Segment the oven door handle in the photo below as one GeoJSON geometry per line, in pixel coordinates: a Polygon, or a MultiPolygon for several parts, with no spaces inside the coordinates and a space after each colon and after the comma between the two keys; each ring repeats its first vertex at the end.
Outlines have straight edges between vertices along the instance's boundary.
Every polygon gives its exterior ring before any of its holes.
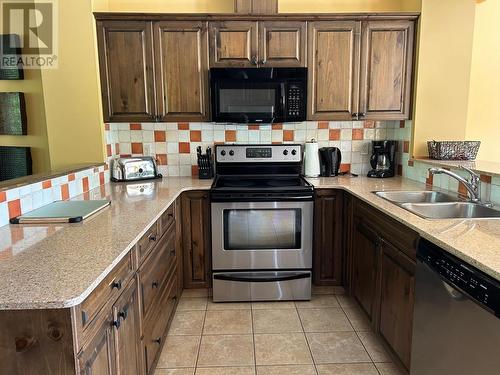
{"type": "Polygon", "coordinates": [[[218,273],[213,276],[215,280],[233,281],[240,282],[270,282],[287,281],[300,279],[311,278],[311,272],[279,272],[279,275],[272,273],[261,272],[255,273],[245,273],[218,273]]]}

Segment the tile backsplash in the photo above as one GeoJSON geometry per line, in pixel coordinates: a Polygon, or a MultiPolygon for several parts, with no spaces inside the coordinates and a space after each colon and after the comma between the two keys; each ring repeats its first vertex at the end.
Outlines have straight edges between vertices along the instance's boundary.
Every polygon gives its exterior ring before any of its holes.
{"type": "MultiPolygon", "coordinates": [[[[410,122],[388,121],[381,122],[367,121],[342,122],[322,121],[308,121],[299,123],[246,125],[234,124],[194,123],[113,123],[105,125],[108,160],[116,156],[131,156],[152,155],[156,156],[160,171],[166,176],[189,176],[197,174],[196,148],[201,145],[204,149],[222,143],[250,144],[289,143],[303,143],[313,138],[317,140],[320,147],[332,146],[340,148],[342,153],[342,170],[364,175],[370,168],[371,140],[394,139],[401,141],[398,153],[399,165],[403,160],[403,152],[410,136],[410,122]]],[[[398,170],[402,170],[401,165],[398,170]]]]}

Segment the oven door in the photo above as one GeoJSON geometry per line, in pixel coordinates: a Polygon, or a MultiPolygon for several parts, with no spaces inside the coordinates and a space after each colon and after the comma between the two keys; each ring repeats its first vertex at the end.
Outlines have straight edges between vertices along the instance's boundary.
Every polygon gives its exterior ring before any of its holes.
{"type": "Polygon", "coordinates": [[[293,202],[283,201],[281,202],[236,202],[212,203],[212,261],[214,270],[310,269],[312,265],[313,201],[293,202]]]}

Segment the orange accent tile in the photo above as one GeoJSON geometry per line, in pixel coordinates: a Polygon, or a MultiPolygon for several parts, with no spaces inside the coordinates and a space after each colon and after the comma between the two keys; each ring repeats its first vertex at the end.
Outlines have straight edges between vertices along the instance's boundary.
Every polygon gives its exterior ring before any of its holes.
{"type": "Polygon", "coordinates": [[[352,140],[363,140],[364,136],[364,130],[362,129],[352,129],[352,140]]]}
{"type": "Polygon", "coordinates": [[[11,229],[11,244],[15,244],[18,242],[19,242],[24,239],[24,232],[23,228],[19,227],[18,227],[11,229]]]}
{"type": "Polygon", "coordinates": [[[414,160],[408,160],[408,166],[413,167],[414,165],[414,160]]]}
{"type": "Polygon", "coordinates": [[[165,142],[166,140],[166,131],[159,131],[155,130],[154,133],[154,138],[155,142],[165,142]]]}
{"type": "Polygon", "coordinates": [[[340,167],[340,171],[343,172],[350,172],[351,165],[349,164],[341,164],[340,167]]]}
{"type": "Polygon", "coordinates": [[[336,140],[340,140],[340,133],[341,133],[340,129],[330,129],[329,132],[329,140],[331,141],[336,140]]]}
{"type": "Polygon", "coordinates": [[[429,173],[427,178],[426,179],[426,184],[431,187],[434,185],[434,180],[433,182],[434,175],[430,173],[429,173]]]}
{"type": "Polygon", "coordinates": [[[106,131],[109,131],[110,129],[110,125],[107,123],[105,123],[104,126],[106,131]]]}
{"type": "Polygon", "coordinates": [[[225,141],[228,142],[236,142],[236,131],[234,130],[226,130],[225,133],[225,141]]]}
{"type": "Polygon", "coordinates": [[[191,168],[191,174],[193,177],[198,176],[199,170],[198,171],[198,166],[196,165],[192,165],[191,168]]]}
{"type": "Polygon", "coordinates": [[[325,121],[321,121],[319,122],[318,123],[318,129],[328,129],[329,125],[329,122],[325,121]]]}
{"type": "Polygon", "coordinates": [[[481,182],[482,182],[490,184],[492,183],[492,176],[483,174],[480,174],[480,178],[481,182]]]}
{"type": "Polygon", "coordinates": [[[131,123],[129,124],[130,130],[142,130],[142,125],[139,123],[131,123]]]}
{"type": "Polygon", "coordinates": [[[132,145],[131,146],[132,154],[143,154],[143,144],[138,142],[134,142],[130,144],[132,145]]]}
{"type": "Polygon", "coordinates": [[[402,120],[401,119],[399,127],[401,128],[405,128],[405,122],[406,121],[402,120]]]}
{"type": "Polygon", "coordinates": [[[156,157],[158,165],[167,165],[167,155],[165,154],[157,154],[156,157]]]}
{"type": "Polygon", "coordinates": [[[110,157],[112,154],[112,149],[110,144],[107,144],[106,147],[107,156],[110,157]]]}
{"type": "Polygon", "coordinates": [[[275,123],[277,124],[272,124],[272,130],[281,130],[283,129],[283,125],[280,123],[275,123]]]}
{"type": "Polygon", "coordinates": [[[52,187],[51,180],[47,180],[42,182],[42,187],[43,189],[47,189],[52,187]]]}
{"type": "Polygon", "coordinates": [[[283,130],[283,141],[293,141],[294,139],[294,130],[283,130]]]}
{"type": "Polygon", "coordinates": [[[68,175],[68,181],[74,181],[75,179],[76,178],[74,173],[72,173],[68,175]]]}
{"type": "Polygon", "coordinates": [[[61,194],[62,200],[69,200],[69,188],[68,184],[63,184],[60,186],[61,190],[61,194]]]}
{"type": "Polygon", "coordinates": [[[251,124],[249,125],[248,126],[248,130],[259,130],[260,128],[260,126],[256,124],[251,124]]]}
{"type": "Polygon", "coordinates": [[[409,141],[404,141],[403,144],[403,153],[409,153],[409,149],[410,143],[409,141]]]}
{"type": "Polygon", "coordinates": [[[0,203],[5,202],[6,200],[6,192],[4,191],[2,192],[0,192],[0,203]]]}
{"type": "Polygon", "coordinates": [[[84,200],[90,200],[90,195],[88,191],[83,193],[84,200]]]}
{"type": "Polygon", "coordinates": [[[101,198],[106,198],[106,189],[104,185],[100,185],[99,190],[100,188],[100,192],[101,198]]]}
{"type": "Polygon", "coordinates": [[[82,180],[82,184],[83,192],[88,192],[89,190],[89,182],[88,177],[84,177],[82,180]]]}
{"type": "Polygon", "coordinates": [[[272,144],[282,144],[282,142],[277,141],[273,141],[272,144]]]}
{"type": "Polygon", "coordinates": [[[400,164],[398,164],[397,167],[397,174],[400,176],[404,175],[403,174],[403,166],[400,164]]]}
{"type": "Polygon", "coordinates": [[[8,204],[9,218],[13,218],[21,215],[21,208],[20,199],[15,199],[17,200],[9,201],[8,204]]]}
{"type": "Polygon", "coordinates": [[[189,123],[178,123],[178,130],[189,130],[189,123]]]}
{"type": "Polygon", "coordinates": [[[460,196],[467,197],[468,195],[468,191],[464,184],[461,182],[459,182],[458,189],[458,193],[460,196]]]}
{"type": "Polygon", "coordinates": [[[101,186],[105,184],[105,177],[104,172],[100,172],[99,174],[99,178],[100,184],[101,186]]]}
{"type": "Polygon", "coordinates": [[[366,120],[368,121],[364,121],[363,127],[366,128],[375,128],[375,121],[370,121],[366,120]]]}
{"type": "Polygon", "coordinates": [[[188,142],[179,142],[179,153],[189,154],[190,152],[190,143],[188,142]]]}
{"type": "Polygon", "coordinates": [[[123,153],[124,154],[120,154],[120,157],[131,157],[131,154],[123,153]]]}
{"type": "Polygon", "coordinates": [[[201,131],[199,130],[191,130],[190,133],[190,141],[193,142],[201,142],[201,131]]]}
{"type": "Polygon", "coordinates": [[[119,143],[115,143],[115,152],[118,156],[120,153],[120,145],[119,143]]]}

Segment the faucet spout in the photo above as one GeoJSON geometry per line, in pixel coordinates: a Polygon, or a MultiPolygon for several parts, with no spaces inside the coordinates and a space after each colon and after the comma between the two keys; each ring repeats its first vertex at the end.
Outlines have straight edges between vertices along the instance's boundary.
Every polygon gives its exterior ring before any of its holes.
{"type": "Polygon", "coordinates": [[[433,175],[438,174],[444,174],[449,176],[457,180],[463,184],[468,191],[470,199],[470,201],[476,203],[480,202],[480,177],[476,173],[471,170],[464,168],[466,170],[472,175],[470,181],[451,171],[443,168],[429,168],[429,173],[433,175]]]}

